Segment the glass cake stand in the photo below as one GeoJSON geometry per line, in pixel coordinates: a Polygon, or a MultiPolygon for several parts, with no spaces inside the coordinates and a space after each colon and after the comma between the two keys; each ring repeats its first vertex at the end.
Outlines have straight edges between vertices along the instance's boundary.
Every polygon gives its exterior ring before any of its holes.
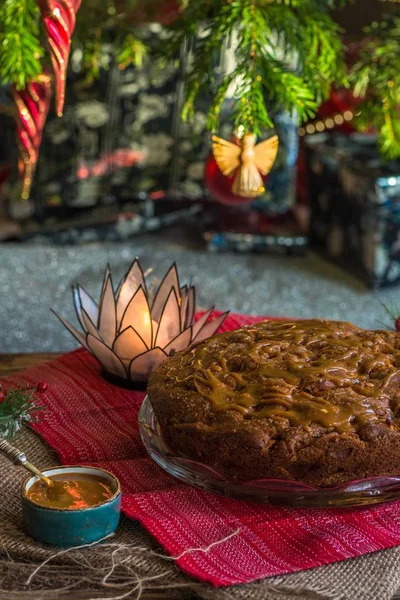
{"type": "Polygon", "coordinates": [[[212,492],[236,499],[257,501],[265,504],[300,507],[338,507],[361,506],[376,504],[400,498],[400,476],[376,477],[349,482],[345,484],[328,488],[318,488],[299,482],[284,480],[263,479],[248,481],[239,481],[227,477],[204,464],[190,459],[173,451],[162,438],[159,424],[156,418],[147,395],[139,411],[139,428],[144,445],[151,458],[168,473],[190,485],[212,492]]]}

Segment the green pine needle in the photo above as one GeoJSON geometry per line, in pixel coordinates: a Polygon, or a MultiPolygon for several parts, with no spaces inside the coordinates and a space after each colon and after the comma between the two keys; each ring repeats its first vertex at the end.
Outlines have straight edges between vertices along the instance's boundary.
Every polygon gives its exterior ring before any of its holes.
{"type": "Polygon", "coordinates": [[[43,55],[43,49],[39,37],[39,9],[35,0],[3,0],[0,10],[0,79],[6,83],[13,83],[19,89],[24,89],[29,81],[34,80],[42,71],[41,59],[43,55]]]}
{"type": "Polygon", "coordinates": [[[121,46],[119,54],[117,56],[117,62],[120,68],[125,68],[130,65],[140,68],[142,65],[147,52],[147,47],[141,40],[136,38],[133,34],[129,33],[123,40],[121,46]]]}
{"type": "Polygon", "coordinates": [[[21,427],[23,423],[33,422],[37,420],[36,413],[43,410],[45,408],[36,404],[34,396],[34,390],[17,389],[7,391],[4,399],[0,404],[0,437],[12,438],[21,427]]]}
{"type": "MultiPolygon", "coordinates": [[[[284,109],[297,115],[299,123],[313,117],[320,103],[328,96],[332,84],[348,85],[340,29],[331,18],[330,10],[344,4],[344,0],[182,0],[178,18],[168,28],[169,37],[160,40],[158,55],[176,61],[183,44],[189,49],[189,65],[186,75],[183,117],[189,120],[195,113],[196,101],[202,93],[211,98],[207,126],[214,131],[218,129],[220,114],[224,101],[234,91],[232,120],[234,127],[258,133],[263,129],[272,127],[275,111],[284,109]],[[232,73],[216,72],[214,67],[222,60],[224,51],[235,41],[235,63],[232,73]]],[[[365,31],[368,41],[350,75],[356,94],[364,98],[358,122],[360,129],[372,127],[378,131],[380,150],[385,159],[400,158],[400,121],[397,108],[400,104],[400,7],[365,31]]],[[[149,17],[157,12],[158,3],[154,0],[128,0],[124,2],[85,0],[78,15],[74,37],[75,42],[83,48],[84,63],[90,80],[96,78],[104,66],[101,49],[102,44],[118,41],[119,48],[116,58],[121,68],[130,64],[140,66],[147,48],[142,39],[143,31],[130,17],[137,7],[149,17]]],[[[46,45],[37,0],[0,0],[0,82],[13,84],[20,90],[40,74],[46,45]]]]}
{"type": "Polygon", "coordinates": [[[400,315],[400,310],[398,306],[393,302],[391,306],[389,306],[382,302],[380,302],[380,304],[390,319],[390,323],[389,324],[385,322],[381,321],[380,324],[384,326],[385,329],[391,330],[395,329],[395,323],[398,318],[400,315]]]}
{"type": "Polygon", "coordinates": [[[400,158],[400,121],[398,111],[400,103],[400,6],[398,11],[383,18],[381,22],[375,24],[365,30],[365,34],[370,38],[362,51],[360,57],[353,70],[351,78],[356,95],[364,99],[360,107],[360,115],[356,123],[361,130],[373,127],[377,130],[380,150],[383,157],[388,160],[400,158]]]}
{"type": "Polygon", "coordinates": [[[319,0],[230,0],[226,2],[216,2],[208,0],[184,3],[179,17],[170,27],[171,37],[163,43],[162,50],[172,57],[176,55],[185,40],[189,42],[190,51],[189,64],[186,80],[186,101],[183,108],[183,119],[194,116],[196,100],[202,92],[212,98],[208,118],[208,126],[214,131],[218,129],[219,116],[222,105],[229,92],[234,88],[234,96],[232,120],[235,128],[240,126],[243,133],[250,131],[259,134],[263,128],[272,128],[274,111],[283,109],[295,113],[300,121],[306,120],[314,115],[321,101],[327,97],[332,83],[347,84],[340,30],[328,14],[329,6],[336,3],[319,0]],[[214,68],[223,55],[224,49],[232,44],[235,49],[235,66],[232,73],[216,75],[214,68]]]}
{"type": "MultiPolygon", "coordinates": [[[[272,128],[274,111],[283,109],[295,113],[301,122],[313,116],[320,102],[327,96],[332,82],[345,83],[346,79],[342,58],[343,50],[339,29],[329,15],[329,9],[341,4],[342,0],[198,0],[193,2],[182,0],[178,17],[169,27],[169,38],[160,40],[159,55],[175,60],[184,42],[188,45],[190,54],[183,116],[187,119],[194,115],[197,98],[204,93],[211,97],[208,124],[212,130],[217,130],[220,113],[225,98],[235,87],[232,120],[235,127],[241,126],[241,130],[260,133],[262,129],[272,128]],[[234,73],[215,73],[214,68],[234,39],[236,40],[234,73]]],[[[126,0],[118,5],[113,1],[85,0],[78,14],[74,39],[83,49],[83,61],[91,80],[98,76],[103,67],[101,45],[115,41],[116,33],[120,49],[116,59],[121,67],[131,64],[139,66],[146,51],[141,28],[134,26],[131,18],[132,10],[138,7],[149,16],[156,11],[157,3],[153,0],[142,3],[137,0],[126,0]]],[[[0,80],[13,83],[20,89],[40,73],[44,42],[40,38],[38,6],[36,0],[4,0],[0,12],[0,80]]]]}

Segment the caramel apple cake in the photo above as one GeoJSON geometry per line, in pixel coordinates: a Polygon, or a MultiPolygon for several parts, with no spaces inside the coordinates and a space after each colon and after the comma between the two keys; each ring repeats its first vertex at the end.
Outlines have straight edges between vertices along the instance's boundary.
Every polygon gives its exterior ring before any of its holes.
{"type": "Polygon", "coordinates": [[[394,332],[363,330],[349,323],[324,320],[301,320],[288,322],[266,321],[215,336],[169,358],[156,369],[149,381],[148,395],[165,440],[172,449],[181,455],[206,464],[228,477],[239,480],[270,479],[296,480],[317,486],[328,487],[371,476],[400,475],[400,335],[394,332]]]}

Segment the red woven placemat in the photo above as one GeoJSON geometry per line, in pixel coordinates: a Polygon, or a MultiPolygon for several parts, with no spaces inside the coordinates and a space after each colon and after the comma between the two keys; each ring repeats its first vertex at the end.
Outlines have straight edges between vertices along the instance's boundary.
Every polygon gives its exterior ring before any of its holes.
{"type": "MultiPolygon", "coordinates": [[[[34,426],[38,432],[59,455],[63,464],[88,464],[105,467],[120,479],[123,491],[123,511],[130,518],[139,520],[170,555],[177,556],[183,554],[176,562],[183,570],[197,578],[217,586],[249,582],[256,579],[315,567],[400,544],[400,502],[394,502],[363,509],[288,509],[229,499],[192,488],[170,477],[148,457],[140,439],[137,416],[145,392],[133,392],[112,386],[101,377],[99,364],[85,350],[77,350],[43,366],[32,369],[4,382],[6,388],[9,383],[36,383],[41,380],[47,380],[46,404],[49,410],[46,420],[34,426]],[[211,547],[207,552],[201,550],[229,535],[238,532],[227,541],[211,547]]],[[[227,330],[262,319],[231,314],[222,329],[227,330]]]]}

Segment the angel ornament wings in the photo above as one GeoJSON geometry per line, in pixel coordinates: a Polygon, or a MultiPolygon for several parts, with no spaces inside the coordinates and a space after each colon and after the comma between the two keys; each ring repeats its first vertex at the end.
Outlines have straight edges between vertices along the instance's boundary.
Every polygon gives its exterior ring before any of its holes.
{"type": "Polygon", "coordinates": [[[232,187],[232,192],[237,196],[249,198],[255,198],[263,194],[265,190],[263,180],[261,175],[269,174],[277,155],[279,144],[278,136],[275,135],[266,140],[256,144],[256,135],[249,133],[244,135],[239,144],[230,142],[213,135],[213,154],[219,168],[225,176],[230,176],[236,173],[232,187]]]}

